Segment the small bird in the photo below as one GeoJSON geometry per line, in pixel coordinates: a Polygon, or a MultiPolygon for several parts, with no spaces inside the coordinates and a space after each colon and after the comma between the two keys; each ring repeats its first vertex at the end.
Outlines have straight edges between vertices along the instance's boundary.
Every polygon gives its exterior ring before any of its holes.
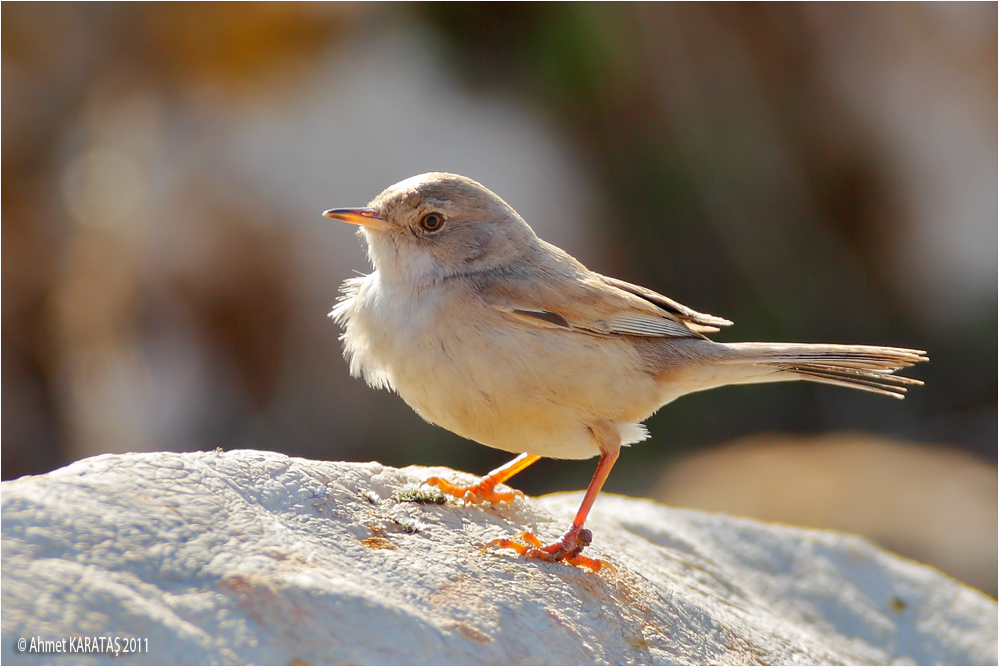
{"type": "Polygon", "coordinates": [[[344,354],[353,377],[363,377],[372,388],[395,390],[423,419],[483,445],[521,454],[471,486],[460,486],[436,477],[426,482],[469,502],[511,502],[522,493],[497,491],[495,487],[543,457],[578,459],[601,457],[570,529],[547,546],[529,532],[486,545],[513,549],[529,557],[586,566],[596,571],[609,563],[580,555],[593,538],[583,524],[622,447],[649,437],[641,422],[681,395],[727,385],[803,380],[843,386],[903,399],[907,387],[923,382],[891,373],[929,359],[919,350],[856,345],[714,342],[704,336],[732,322],[693,310],[657,292],[593,272],[561,249],[540,239],[516,211],[497,195],[469,178],[447,173],[423,173],[390,186],[364,207],[325,210],[325,216],[359,226],[374,272],[343,282],[342,297],[329,315],[343,327],[344,354]]]}

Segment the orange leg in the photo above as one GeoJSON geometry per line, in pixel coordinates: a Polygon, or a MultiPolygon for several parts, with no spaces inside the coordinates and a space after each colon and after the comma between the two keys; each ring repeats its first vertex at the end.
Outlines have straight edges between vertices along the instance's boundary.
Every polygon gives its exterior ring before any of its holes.
{"type": "Polygon", "coordinates": [[[507,492],[495,492],[495,487],[509,479],[541,458],[540,456],[524,453],[508,463],[493,470],[475,484],[470,486],[459,486],[436,476],[426,480],[426,484],[437,487],[443,492],[463,500],[467,503],[494,502],[512,502],[518,497],[523,497],[523,493],[518,490],[507,492]]]}
{"type": "Polygon", "coordinates": [[[584,565],[598,572],[603,567],[607,567],[613,571],[613,567],[605,561],[580,556],[582,550],[592,542],[592,532],[582,526],[596,498],[619,455],[620,447],[618,446],[602,453],[596,470],[579,509],[570,527],[560,539],[548,545],[543,545],[533,533],[521,532],[512,539],[497,539],[486,545],[487,547],[512,548],[522,555],[551,562],[564,561],[574,565],[584,565]]]}

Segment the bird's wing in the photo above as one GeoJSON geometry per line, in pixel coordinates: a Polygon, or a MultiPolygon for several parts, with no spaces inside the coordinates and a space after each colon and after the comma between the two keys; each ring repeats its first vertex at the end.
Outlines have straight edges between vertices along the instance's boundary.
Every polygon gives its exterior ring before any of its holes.
{"type": "Polygon", "coordinates": [[[655,292],[593,273],[571,279],[557,281],[557,286],[537,281],[497,280],[478,286],[479,296],[491,307],[523,323],[539,327],[561,329],[605,336],[678,337],[700,337],[701,331],[717,331],[716,326],[731,324],[726,320],[695,312],[655,292]]]}
{"type": "Polygon", "coordinates": [[[674,315],[678,319],[684,322],[695,331],[705,333],[719,331],[719,327],[731,326],[733,322],[729,320],[708,314],[698,312],[683,305],[670,298],[649,289],[620,280],[597,274],[604,283],[635,295],[674,315]]]}

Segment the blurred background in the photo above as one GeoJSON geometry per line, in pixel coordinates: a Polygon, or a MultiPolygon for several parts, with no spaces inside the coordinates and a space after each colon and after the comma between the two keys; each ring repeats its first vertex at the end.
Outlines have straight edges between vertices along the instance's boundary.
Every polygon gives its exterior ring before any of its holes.
{"type": "MultiPolygon", "coordinates": [[[[805,383],[727,388],[682,398],[648,420],[652,439],[623,453],[607,490],[790,523],[862,532],[889,548],[931,564],[995,596],[997,563],[997,7],[994,3],[900,4],[406,4],[2,3],[2,478],[40,473],[101,452],[259,448],[312,458],[452,466],[482,474],[509,457],[424,423],[397,397],[349,378],[330,311],[342,280],[370,269],[352,229],[320,217],[325,208],[363,205],[391,183],[428,170],[453,171],[476,179],[509,201],[541,235],[597,270],[662,292],[696,309],[736,321],[716,339],[867,343],[921,348],[933,359],[908,373],[927,382],[903,401],[805,383]]],[[[585,487],[596,462],[542,461],[516,478],[514,485],[533,494],[585,487]]]]}

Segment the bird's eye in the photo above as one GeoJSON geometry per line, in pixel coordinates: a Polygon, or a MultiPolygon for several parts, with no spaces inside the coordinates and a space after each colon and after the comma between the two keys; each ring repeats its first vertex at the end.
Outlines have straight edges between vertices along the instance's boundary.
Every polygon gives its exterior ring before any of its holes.
{"type": "Polygon", "coordinates": [[[431,212],[426,214],[421,218],[420,223],[422,228],[428,231],[437,231],[443,227],[445,220],[443,214],[436,212],[431,212]]]}

